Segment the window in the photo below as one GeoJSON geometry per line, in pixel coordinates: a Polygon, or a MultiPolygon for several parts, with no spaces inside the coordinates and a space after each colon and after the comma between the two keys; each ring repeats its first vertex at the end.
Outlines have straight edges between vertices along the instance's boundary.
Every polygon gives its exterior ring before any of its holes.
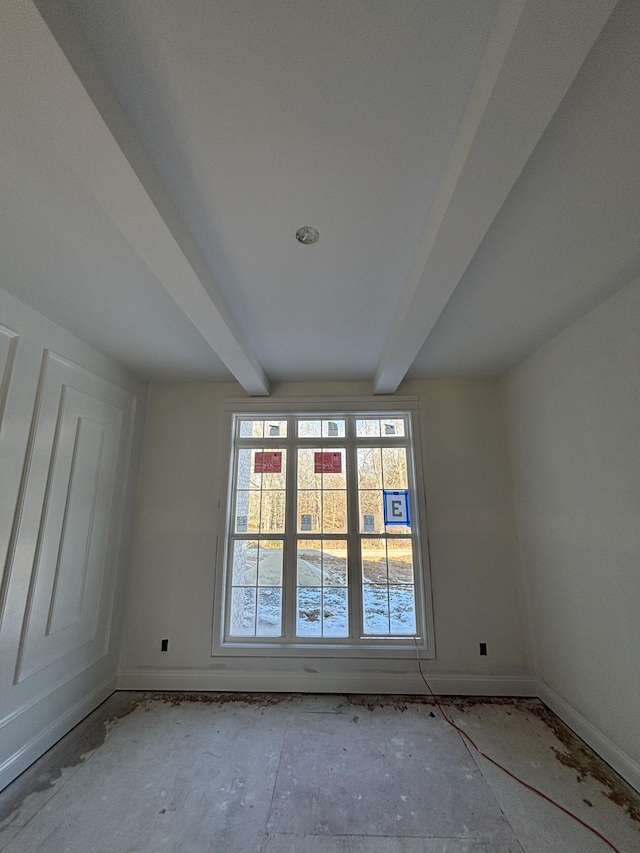
{"type": "Polygon", "coordinates": [[[347,649],[363,654],[414,650],[432,651],[425,598],[427,570],[420,527],[424,521],[419,500],[415,406],[381,406],[379,399],[351,407],[337,401],[314,405],[307,401],[237,402],[230,413],[232,444],[218,598],[215,650],[280,653],[329,653],[347,649]]]}

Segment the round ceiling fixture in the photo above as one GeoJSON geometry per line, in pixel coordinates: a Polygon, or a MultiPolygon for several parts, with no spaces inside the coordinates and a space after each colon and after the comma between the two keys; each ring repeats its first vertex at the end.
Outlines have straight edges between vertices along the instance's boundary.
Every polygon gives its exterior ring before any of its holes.
{"type": "Polygon", "coordinates": [[[296,239],[304,245],[309,245],[318,242],[319,238],[319,233],[317,229],[309,226],[302,226],[296,233],[296,239]]]}

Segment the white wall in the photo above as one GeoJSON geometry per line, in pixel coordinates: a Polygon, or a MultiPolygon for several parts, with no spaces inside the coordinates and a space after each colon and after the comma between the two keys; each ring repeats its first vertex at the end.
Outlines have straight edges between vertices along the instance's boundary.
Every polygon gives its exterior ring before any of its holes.
{"type": "Polygon", "coordinates": [[[96,351],[0,290],[0,723],[0,789],[4,786],[115,689],[122,622],[124,585],[134,507],[146,388],[96,351]]]}
{"type": "Polygon", "coordinates": [[[504,383],[511,444],[515,493],[527,593],[542,690],[540,695],[640,790],[640,282],[635,282],[581,319],[509,374],[504,383]]]}
{"type": "MultiPolygon", "coordinates": [[[[235,384],[152,385],[148,411],[133,564],[130,580],[120,686],[127,688],[424,692],[414,659],[257,659],[211,657],[215,559],[222,470],[230,448],[224,417],[225,397],[243,395],[235,384]],[[160,652],[161,638],[169,638],[169,652],[160,652]]],[[[499,384],[493,381],[407,382],[398,393],[419,396],[433,587],[437,660],[424,662],[437,690],[458,693],[528,693],[534,689],[527,675],[515,525],[499,384]],[[487,641],[489,656],[480,658],[478,643],[487,641]]],[[[371,395],[369,384],[290,384],[275,388],[275,396],[371,395]]]]}

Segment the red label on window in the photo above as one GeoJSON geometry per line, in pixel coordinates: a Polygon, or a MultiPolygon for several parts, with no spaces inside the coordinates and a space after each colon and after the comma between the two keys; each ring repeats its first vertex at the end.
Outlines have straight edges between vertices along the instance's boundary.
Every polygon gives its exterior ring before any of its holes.
{"type": "Polygon", "coordinates": [[[282,469],[282,451],[272,451],[270,452],[256,452],[254,464],[254,473],[281,473],[282,469]]]}
{"type": "Polygon", "coordinates": [[[325,452],[316,452],[314,455],[314,469],[315,473],[342,473],[342,456],[340,452],[327,451],[325,452]]]}

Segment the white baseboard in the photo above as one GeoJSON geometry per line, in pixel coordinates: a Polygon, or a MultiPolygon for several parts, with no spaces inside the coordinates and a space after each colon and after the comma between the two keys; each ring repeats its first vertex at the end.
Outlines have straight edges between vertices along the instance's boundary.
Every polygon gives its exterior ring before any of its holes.
{"type": "MultiPolygon", "coordinates": [[[[350,674],[234,673],[208,670],[167,669],[163,670],[130,670],[121,673],[118,678],[110,677],[32,737],[16,752],[0,764],[0,791],[116,690],[182,691],[358,693],[423,695],[429,692],[420,678],[405,674],[350,674]]],[[[430,677],[431,687],[437,695],[515,696],[540,698],[553,712],[636,790],[640,793],[640,765],[602,733],[543,681],[529,676],[498,676],[441,674],[430,677]]]]}
{"type": "MultiPolygon", "coordinates": [[[[43,730],[39,731],[26,741],[24,745],[0,764],[0,791],[18,776],[83,719],[111,695],[116,690],[116,677],[112,676],[101,684],[55,719],[43,730]]],[[[20,714],[13,713],[11,723],[20,719],[20,714]]],[[[49,697],[42,698],[42,703],[46,703],[49,697]]]]}
{"type": "MultiPolygon", "coordinates": [[[[228,672],[216,670],[163,669],[159,670],[129,670],[120,673],[117,684],[119,690],[179,691],[266,692],[338,693],[350,693],[428,695],[428,690],[419,675],[386,673],[290,673],[228,672]]],[[[522,696],[537,696],[537,681],[534,677],[440,674],[430,676],[429,681],[436,695],[522,696]]]]}
{"type": "Polygon", "coordinates": [[[538,697],[570,728],[640,794],[640,765],[602,733],[543,681],[538,680],[538,697]]]}

